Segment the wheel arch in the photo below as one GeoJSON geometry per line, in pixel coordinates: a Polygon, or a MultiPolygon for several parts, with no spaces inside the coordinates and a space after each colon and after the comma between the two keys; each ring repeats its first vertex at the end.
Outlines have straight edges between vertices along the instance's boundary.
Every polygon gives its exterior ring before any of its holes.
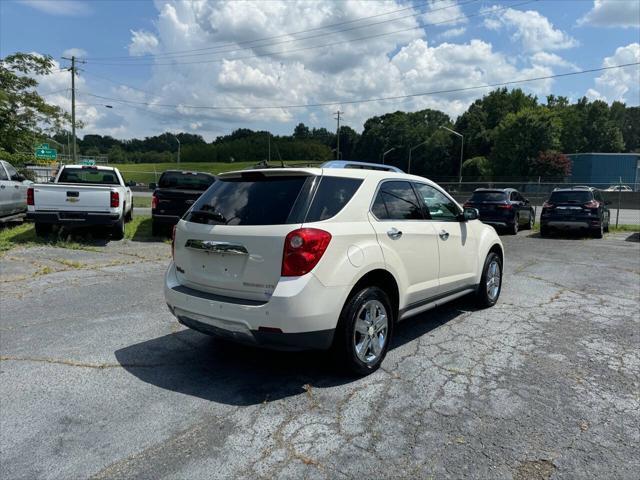
{"type": "Polygon", "coordinates": [[[399,288],[398,283],[393,275],[387,270],[381,268],[377,268],[366,273],[357,281],[349,293],[345,302],[345,304],[359,291],[368,286],[377,286],[386,292],[392,304],[394,319],[394,321],[397,321],[399,308],[399,288]]]}

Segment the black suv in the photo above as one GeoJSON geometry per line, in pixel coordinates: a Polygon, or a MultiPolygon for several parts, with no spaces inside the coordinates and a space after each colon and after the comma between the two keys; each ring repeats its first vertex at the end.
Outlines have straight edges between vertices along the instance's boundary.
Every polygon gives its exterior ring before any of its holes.
{"type": "Polygon", "coordinates": [[[168,233],[169,227],[175,225],[197,199],[214,183],[216,178],[213,174],[189,171],[167,170],[161,174],[157,185],[153,182],[148,186],[154,190],[152,198],[152,234],[157,237],[163,233],[168,233]]]}
{"type": "Polygon", "coordinates": [[[609,202],[605,201],[600,191],[594,188],[586,187],[559,188],[553,191],[548,200],[544,203],[541,214],[541,236],[548,236],[552,230],[587,230],[597,238],[602,238],[604,232],[609,232],[610,212],[608,206],[609,202]]]}
{"type": "Polygon", "coordinates": [[[474,191],[471,198],[464,205],[465,208],[476,208],[480,214],[480,220],[484,223],[497,227],[506,228],[511,234],[517,234],[519,228],[527,229],[531,229],[535,222],[535,212],[529,201],[525,198],[516,190],[511,188],[499,189],[491,189],[479,188],[474,191]]]}

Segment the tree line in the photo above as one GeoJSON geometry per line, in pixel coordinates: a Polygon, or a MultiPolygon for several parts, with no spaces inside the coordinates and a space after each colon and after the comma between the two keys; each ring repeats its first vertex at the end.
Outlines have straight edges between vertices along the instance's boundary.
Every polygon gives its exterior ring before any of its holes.
{"type": "MultiPolygon", "coordinates": [[[[594,152],[640,152],[640,107],[628,107],[620,102],[591,101],[584,97],[573,103],[566,97],[549,95],[542,104],[537,97],[516,89],[501,88],[493,91],[476,100],[455,120],[439,110],[426,109],[414,112],[398,111],[368,118],[360,134],[348,126],[342,126],[337,134],[324,128],[315,128],[299,123],[290,135],[273,135],[269,132],[241,128],[207,143],[201,135],[186,133],[166,133],[141,139],[120,140],[109,136],[86,134],[76,142],[81,155],[107,155],[112,163],[150,163],[176,161],[179,139],[181,160],[185,162],[204,162],[263,161],[270,158],[272,162],[319,161],[335,158],[339,142],[340,158],[378,162],[384,161],[407,171],[437,179],[457,178],[460,166],[461,134],[464,139],[462,174],[465,179],[487,180],[492,178],[563,177],[569,173],[570,163],[564,154],[594,152]]],[[[28,74],[50,72],[53,64],[50,57],[38,57],[27,54],[16,54],[4,58],[0,64],[0,156],[13,155],[14,161],[25,161],[34,145],[48,136],[62,145],[68,145],[68,132],[62,127],[69,124],[68,115],[58,108],[47,104],[35,91],[36,81],[28,74]]]]}

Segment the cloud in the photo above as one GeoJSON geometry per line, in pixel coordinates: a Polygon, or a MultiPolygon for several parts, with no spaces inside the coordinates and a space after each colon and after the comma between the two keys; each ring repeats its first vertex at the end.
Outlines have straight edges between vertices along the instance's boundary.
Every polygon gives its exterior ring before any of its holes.
{"type": "Polygon", "coordinates": [[[467,23],[468,21],[462,9],[456,0],[446,0],[434,1],[432,0],[423,16],[424,20],[428,23],[437,23],[446,22],[446,25],[453,25],[467,23]]]}
{"type": "Polygon", "coordinates": [[[621,27],[626,28],[631,27],[640,28],[640,3],[636,0],[625,1],[605,0],[594,0],[593,8],[577,21],[577,25],[584,25],[604,27],[621,27]]]}
{"type": "Polygon", "coordinates": [[[74,56],[78,58],[83,58],[87,56],[87,52],[85,50],[78,48],[72,48],[64,50],[63,55],[63,56],[67,57],[71,57],[74,56]]]}
{"type": "Polygon", "coordinates": [[[133,56],[138,56],[150,53],[154,53],[159,43],[157,37],[152,33],[142,30],[137,31],[131,30],[132,37],[131,42],[128,47],[129,54],[133,56]]]}
{"type": "Polygon", "coordinates": [[[21,0],[22,3],[47,14],[63,16],[80,16],[89,14],[91,10],[88,4],[84,2],[73,0],[21,0]]]}
{"type": "Polygon", "coordinates": [[[537,65],[556,66],[569,68],[575,71],[581,70],[574,64],[564,59],[558,55],[553,53],[543,52],[536,52],[531,58],[531,63],[537,65]]]}
{"type": "MultiPolygon", "coordinates": [[[[547,18],[536,11],[531,10],[527,11],[516,10],[509,8],[509,9],[497,12],[495,17],[490,17],[484,20],[485,27],[491,30],[499,30],[503,27],[508,30],[513,31],[512,36],[512,40],[521,42],[522,46],[526,51],[531,52],[555,50],[572,48],[578,45],[577,41],[569,35],[561,30],[556,28],[547,18]]],[[[489,11],[498,9],[500,7],[493,6],[489,11]]]]}
{"type": "Polygon", "coordinates": [[[460,28],[455,28],[449,29],[440,34],[439,37],[445,39],[449,39],[461,36],[467,31],[464,27],[458,27],[460,28]]]}
{"type": "MultiPolygon", "coordinates": [[[[589,89],[586,95],[595,98],[599,98],[611,102],[616,100],[634,105],[640,104],[640,66],[636,65],[623,68],[608,70],[595,79],[595,89],[589,89]]],[[[640,43],[633,43],[626,46],[617,48],[613,55],[604,59],[602,66],[606,67],[637,62],[640,62],[640,43]]]]}

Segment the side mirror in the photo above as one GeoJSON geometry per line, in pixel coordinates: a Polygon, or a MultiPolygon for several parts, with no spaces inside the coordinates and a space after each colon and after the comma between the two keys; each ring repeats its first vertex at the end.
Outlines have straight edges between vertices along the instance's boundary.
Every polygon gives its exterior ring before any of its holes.
{"type": "Polygon", "coordinates": [[[153,183],[149,183],[148,188],[151,190],[155,190],[157,187],[156,183],[155,183],[151,182],[153,183]]]}
{"type": "Polygon", "coordinates": [[[128,187],[134,187],[136,186],[136,182],[134,181],[130,181],[126,182],[126,184],[128,187]]]}
{"type": "Polygon", "coordinates": [[[475,220],[481,217],[477,208],[471,208],[467,207],[466,209],[465,207],[462,216],[464,220],[465,221],[475,220]]]}
{"type": "Polygon", "coordinates": [[[22,182],[27,178],[20,174],[15,174],[12,178],[12,180],[18,182],[22,182]]]}

